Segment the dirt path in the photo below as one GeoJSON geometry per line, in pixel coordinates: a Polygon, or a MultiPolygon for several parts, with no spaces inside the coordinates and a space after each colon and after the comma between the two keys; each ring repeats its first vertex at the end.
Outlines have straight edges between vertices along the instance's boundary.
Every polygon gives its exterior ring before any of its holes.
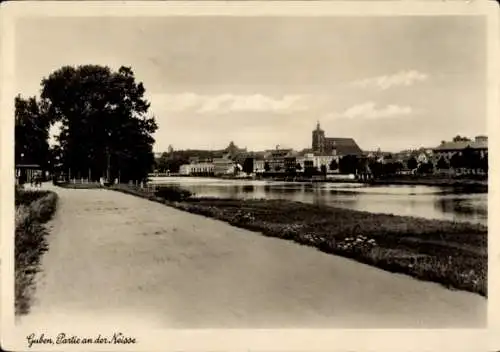
{"type": "Polygon", "coordinates": [[[132,320],[137,324],[163,328],[315,328],[388,328],[483,327],[485,323],[487,302],[483,297],[470,293],[448,290],[436,284],[421,282],[403,275],[393,274],[290,242],[266,237],[213,220],[186,213],[135,197],[107,190],[75,190],[55,188],[60,197],[59,209],[50,225],[49,251],[45,254],[42,264],[44,272],[40,274],[32,313],[20,321],[24,324],[36,324],[41,321],[74,325],[88,318],[97,323],[121,324],[132,320]]]}

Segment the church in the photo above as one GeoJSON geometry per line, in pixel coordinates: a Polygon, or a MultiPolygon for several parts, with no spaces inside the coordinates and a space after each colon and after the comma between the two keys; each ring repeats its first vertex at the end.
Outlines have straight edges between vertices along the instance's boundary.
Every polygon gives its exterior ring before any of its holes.
{"type": "Polygon", "coordinates": [[[357,144],[352,138],[335,138],[325,137],[325,132],[321,128],[318,121],[316,128],[312,133],[312,149],[315,154],[330,155],[337,155],[341,156],[350,155],[362,155],[363,153],[361,149],[357,144]]]}

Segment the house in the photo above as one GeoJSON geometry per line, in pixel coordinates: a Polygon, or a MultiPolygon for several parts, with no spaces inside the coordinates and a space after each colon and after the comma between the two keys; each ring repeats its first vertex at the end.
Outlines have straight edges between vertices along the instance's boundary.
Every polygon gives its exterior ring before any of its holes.
{"type": "Polygon", "coordinates": [[[15,167],[16,184],[18,184],[26,182],[30,182],[31,179],[36,175],[42,175],[43,171],[40,165],[36,164],[17,164],[15,167]]]}
{"type": "Polygon", "coordinates": [[[488,153],[488,140],[487,136],[478,136],[473,140],[460,140],[448,142],[442,141],[440,145],[433,149],[433,153],[436,161],[442,157],[449,162],[453,155],[457,153],[461,154],[464,149],[469,148],[473,149],[476,152],[482,157],[487,157],[488,153]]]}
{"type": "Polygon", "coordinates": [[[283,149],[278,148],[266,151],[266,162],[268,163],[271,172],[285,172],[286,168],[285,161],[286,158],[294,157],[295,155],[294,150],[289,148],[283,149]]]}
{"type": "Polygon", "coordinates": [[[214,164],[214,170],[213,168],[214,175],[225,175],[230,173],[235,170],[234,169],[235,162],[228,157],[224,157],[220,158],[214,158],[212,162],[213,166],[214,164]]]}
{"type": "Polygon", "coordinates": [[[265,170],[265,161],[263,157],[261,157],[257,156],[254,160],[254,173],[263,173],[265,170]]]}
{"type": "Polygon", "coordinates": [[[191,174],[191,164],[184,164],[179,167],[179,174],[185,176],[187,176],[191,174]]]}

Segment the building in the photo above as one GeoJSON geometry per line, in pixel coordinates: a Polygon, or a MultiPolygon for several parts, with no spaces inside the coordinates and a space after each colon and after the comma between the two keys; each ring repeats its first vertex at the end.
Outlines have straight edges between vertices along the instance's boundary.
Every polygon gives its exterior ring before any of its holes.
{"type": "Polygon", "coordinates": [[[265,161],[263,157],[256,156],[254,160],[254,173],[259,174],[265,172],[265,161]]]}
{"type": "Polygon", "coordinates": [[[449,162],[453,155],[457,153],[461,154],[464,149],[470,148],[477,152],[481,157],[488,157],[488,140],[487,136],[478,136],[473,140],[463,140],[447,142],[443,140],[440,145],[433,149],[433,152],[435,160],[438,160],[442,157],[449,162]]]}
{"type": "Polygon", "coordinates": [[[320,127],[319,121],[316,128],[312,133],[312,151],[315,153],[325,155],[337,155],[341,156],[350,155],[355,155],[359,156],[363,155],[363,151],[352,138],[335,138],[325,137],[325,133],[320,127]]]}
{"type": "Polygon", "coordinates": [[[213,171],[215,176],[220,175],[224,175],[229,174],[234,171],[234,165],[235,165],[234,161],[229,158],[225,157],[221,158],[214,158],[212,162],[212,164],[214,167],[213,171]]]}
{"type": "Polygon", "coordinates": [[[44,174],[43,173],[41,166],[37,164],[18,164],[15,166],[16,184],[21,184],[26,182],[30,182],[34,176],[40,175],[44,174]]]}
{"type": "Polygon", "coordinates": [[[326,167],[327,173],[338,173],[339,162],[340,158],[338,155],[324,155],[312,153],[300,153],[296,158],[296,164],[300,165],[300,171],[304,171],[307,169],[314,169],[321,172],[322,166],[326,167]],[[335,163],[331,162],[335,161],[335,163]]]}
{"type": "Polygon", "coordinates": [[[214,175],[214,173],[215,167],[213,163],[209,162],[200,162],[196,163],[193,163],[180,165],[179,172],[181,175],[190,176],[209,176],[214,175]]]}
{"type": "Polygon", "coordinates": [[[296,156],[293,149],[281,149],[278,147],[275,149],[266,151],[267,155],[266,156],[266,160],[269,166],[270,172],[285,172],[286,168],[285,159],[296,156]]]}
{"type": "Polygon", "coordinates": [[[185,176],[186,176],[190,175],[191,165],[189,164],[184,164],[179,167],[179,174],[185,176]]]}

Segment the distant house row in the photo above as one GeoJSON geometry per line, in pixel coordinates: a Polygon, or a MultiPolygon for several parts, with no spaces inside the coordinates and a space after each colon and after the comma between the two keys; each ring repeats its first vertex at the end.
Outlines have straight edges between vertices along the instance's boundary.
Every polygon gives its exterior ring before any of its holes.
{"type": "Polygon", "coordinates": [[[380,151],[363,151],[353,138],[334,138],[326,137],[318,122],[316,129],[312,131],[312,139],[311,148],[296,151],[290,148],[276,148],[258,152],[253,152],[238,148],[231,142],[230,146],[219,153],[215,153],[216,157],[191,157],[179,169],[180,175],[223,175],[234,174],[242,171],[246,174],[279,173],[292,172],[300,173],[311,169],[320,170],[324,173],[329,174],[339,173],[341,161],[344,157],[367,160],[384,164],[398,164],[408,171],[414,170],[421,165],[425,165],[427,170],[435,170],[444,164],[438,162],[440,158],[450,165],[450,161],[454,155],[461,155],[466,150],[472,150],[476,153],[478,158],[487,158],[488,152],[488,141],[486,136],[478,136],[473,140],[458,136],[448,143],[444,141],[435,148],[421,148],[413,150],[406,150],[396,153],[392,153],[380,151]]]}

